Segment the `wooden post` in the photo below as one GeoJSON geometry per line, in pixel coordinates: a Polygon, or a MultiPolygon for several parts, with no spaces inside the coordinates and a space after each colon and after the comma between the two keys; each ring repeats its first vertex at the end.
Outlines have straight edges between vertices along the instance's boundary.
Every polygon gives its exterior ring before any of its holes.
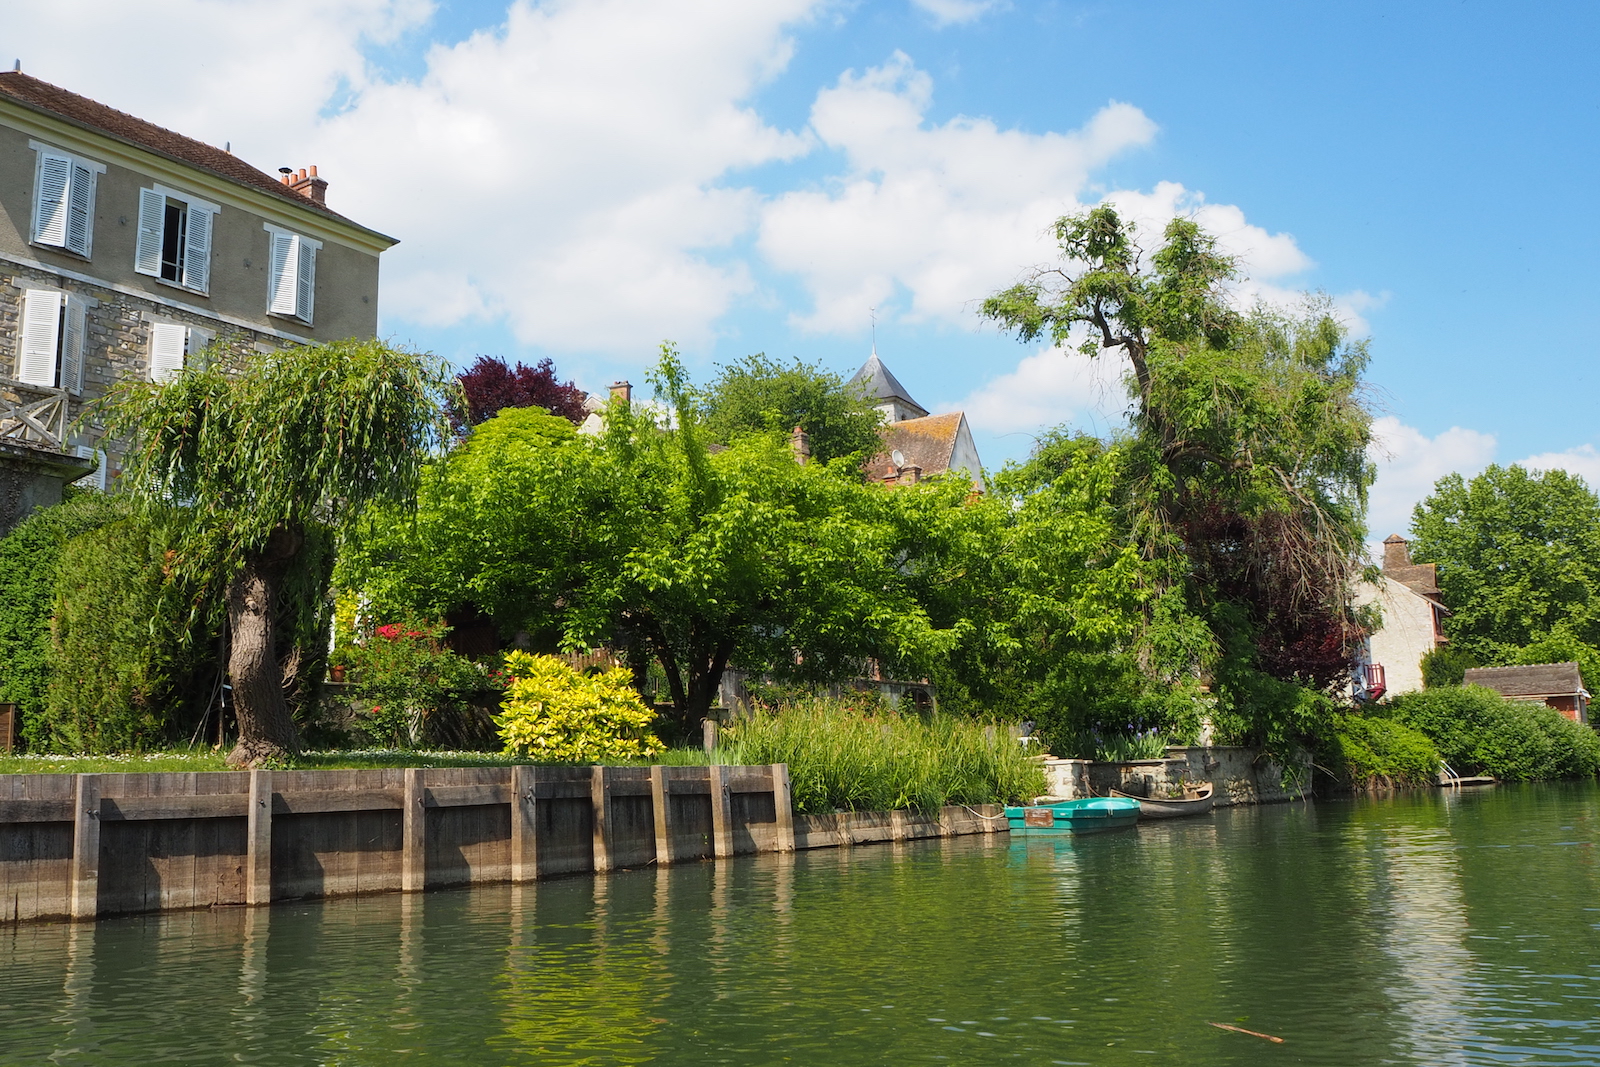
{"type": "Polygon", "coordinates": [[[517,883],[534,881],[538,876],[537,841],[537,806],[536,787],[539,770],[535,767],[518,765],[511,768],[511,826],[512,882],[517,883]]]}
{"type": "Polygon", "coordinates": [[[74,840],[71,867],[71,887],[70,906],[71,918],[75,920],[94,920],[98,912],[98,873],[100,853],[100,777],[96,774],[80,774],[75,776],[74,840]]]}
{"type": "Polygon", "coordinates": [[[247,829],[247,850],[245,880],[245,904],[250,905],[265,905],[271,903],[273,774],[268,770],[255,769],[250,772],[247,829]]]}
{"type": "Polygon", "coordinates": [[[593,847],[593,869],[596,874],[607,872],[610,868],[609,848],[607,843],[609,824],[609,782],[606,767],[594,766],[591,770],[592,827],[593,847]]]}
{"type": "Polygon", "coordinates": [[[775,829],[775,850],[779,852],[795,852],[795,843],[791,791],[787,764],[779,763],[770,766],[776,820],[775,829]]]}
{"type": "Polygon", "coordinates": [[[903,842],[909,837],[909,817],[906,811],[897,809],[890,812],[890,840],[894,842],[903,842]]]}
{"type": "Polygon", "coordinates": [[[730,767],[721,764],[708,767],[712,807],[713,855],[717,860],[733,856],[733,840],[731,818],[730,767]]]}
{"type": "Polygon", "coordinates": [[[422,769],[406,768],[404,775],[402,886],[403,892],[420,892],[426,888],[426,819],[425,796],[422,780],[422,769]]]}
{"type": "Polygon", "coordinates": [[[666,787],[667,768],[658,764],[651,767],[651,791],[655,833],[655,856],[657,865],[670,865],[675,862],[672,846],[672,828],[670,820],[670,803],[666,787]]]}

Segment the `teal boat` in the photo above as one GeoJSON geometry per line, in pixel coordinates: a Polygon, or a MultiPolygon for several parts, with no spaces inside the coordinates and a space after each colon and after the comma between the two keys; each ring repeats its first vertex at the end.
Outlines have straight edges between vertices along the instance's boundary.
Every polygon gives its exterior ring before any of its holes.
{"type": "Polygon", "coordinates": [[[1132,827],[1140,817],[1140,805],[1137,799],[1114,797],[1092,797],[1023,807],[1008,807],[1004,809],[1010,831],[1013,835],[1053,835],[1093,833],[1132,827]]]}

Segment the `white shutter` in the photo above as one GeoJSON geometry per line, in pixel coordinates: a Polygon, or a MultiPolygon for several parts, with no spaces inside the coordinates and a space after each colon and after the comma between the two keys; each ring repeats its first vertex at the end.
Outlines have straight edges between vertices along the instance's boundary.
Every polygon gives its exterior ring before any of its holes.
{"type": "Polygon", "coordinates": [[[297,252],[298,236],[281,232],[272,232],[270,236],[271,242],[271,259],[269,273],[269,311],[274,314],[295,315],[297,310],[298,283],[297,278],[300,261],[297,252]]]}
{"type": "Polygon", "coordinates": [[[68,199],[65,248],[87,258],[91,251],[93,211],[94,172],[74,160],[68,199]]]}
{"type": "Polygon", "coordinates": [[[139,193],[139,210],[135,264],[137,273],[159,276],[160,271],[166,197],[158,190],[140,188],[139,193]]]}
{"type": "Polygon", "coordinates": [[[35,211],[34,240],[39,243],[61,246],[66,244],[68,224],[68,202],[73,166],[70,156],[40,151],[35,211]]]}
{"type": "Polygon", "coordinates": [[[149,358],[149,370],[151,381],[163,382],[184,369],[187,329],[179,324],[157,323],[152,325],[149,358]]]}
{"type": "Polygon", "coordinates": [[[186,211],[187,223],[183,255],[182,284],[187,288],[203,293],[208,292],[211,249],[212,220],[209,211],[191,202],[186,211]]]}
{"type": "Polygon", "coordinates": [[[62,294],[56,291],[26,290],[24,295],[16,376],[19,381],[48,388],[56,385],[57,357],[61,316],[62,294]]]}
{"type": "Polygon", "coordinates": [[[203,369],[207,361],[200,358],[215,336],[214,332],[196,327],[189,327],[187,333],[186,357],[185,366],[203,369]]]}
{"type": "Polygon", "coordinates": [[[68,296],[66,302],[66,313],[64,317],[61,350],[61,362],[60,387],[76,395],[82,392],[86,335],[86,305],[79,298],[68,296]]]}
{"type": "Polygon", "coordinates": [[[308,242],[296,237],[299,265],[297,283],[296,316],[308,325],[312,322],[314,306],[314,286],[316,249],[308,242]]]}
{"type": "Polygon", "coordinates": [[[76,485],[105,492],[107,483],[107,457],[105,452],[88,446],[79,445],[74,448],[75,455],[79,458],[94,460],[97,465],[96,470],[75,481],[76,485]]]}

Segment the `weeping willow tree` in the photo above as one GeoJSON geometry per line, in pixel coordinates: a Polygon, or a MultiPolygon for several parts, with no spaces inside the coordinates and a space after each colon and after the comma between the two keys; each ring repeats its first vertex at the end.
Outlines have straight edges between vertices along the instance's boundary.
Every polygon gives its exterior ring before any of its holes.
{"type": "Polygon", "coordinates": [[[227,762],[238,767],[299,750],[299,737],[285,694],[285,672],[276,628],[287,619],[291,628],[317,616],[326,597],[328,568],[317,563],[329,540],[349,531],[366,508],[377,503],[410,504],[426,457],[443,436],[442,403],[449,380],[445,367],[426,357],[371,341],[352,340],[256,355],[236,370],[213,367],[189,370],[164,383],[128,382],[109,395],[100,413],[108,435],[126,445],[121,483],[134,498],[170,523],[169,573],[224,599],[230,640],[228,661],[240,737],[227,762]]]}
{"type": "Polygon", "coordinates": [[[1224,644],[1247,634],[1257,666],[1272,676],[1323,688],[1336,684],[1347,670],[1349,645],[1361,630],[1349,607],[1350,580],[1363,564],[1364,515],[1373,469],[1366,456],[1372,418],[1363,401],[1364,342],[1351,342],[1325,300],[1312,299],[1295,314],[1260,308],[1243,313],[1230,304],[1225,287],[1238,277],[1237,267],[1192,220],[1173,219],[1148,261],[1129,224],[1105,206],[1055,223],[1063,263],[1041,269],[984,302],[983,313],[1026,341],[1045,338],[1095,356],[1118,350],[1127,357],[1132,438],[1128,445],[1124,491],[1131,535],[1147,558],[1172,565],[1155,569],[1206,613],[1224,644]]]}

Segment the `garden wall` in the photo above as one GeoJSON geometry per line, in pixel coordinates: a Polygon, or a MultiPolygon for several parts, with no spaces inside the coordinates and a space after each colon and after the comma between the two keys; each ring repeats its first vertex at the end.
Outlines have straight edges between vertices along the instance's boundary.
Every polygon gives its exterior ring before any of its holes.
{"type": "Polygon", "coordinates": [[[1155,795],[1177,787],[1180,782],[1212,783],[1217,806],[1270,803],[1306,798],[1308,792],[1310,773],[1299,776],[1304,785],[1284,787],[1283,767],[1256,748],[1211,745],[1207,747],[1169,747],[1166,759],[1108,762],[1071,759],[1048,759],[1045,764],[1049,795],[1067,799],[1105,795],[1113,788],[1132,795],[1155,795]]]}
{"type": "Polygon", "coordinates": [[[50,775],[0,775],[0,922],[96,916],[512,881],[806,848],[993,831],[1005,824],[956,807],[926,818],[905,812],[793,818],[786,766],[558,767],[50,775]]]}

